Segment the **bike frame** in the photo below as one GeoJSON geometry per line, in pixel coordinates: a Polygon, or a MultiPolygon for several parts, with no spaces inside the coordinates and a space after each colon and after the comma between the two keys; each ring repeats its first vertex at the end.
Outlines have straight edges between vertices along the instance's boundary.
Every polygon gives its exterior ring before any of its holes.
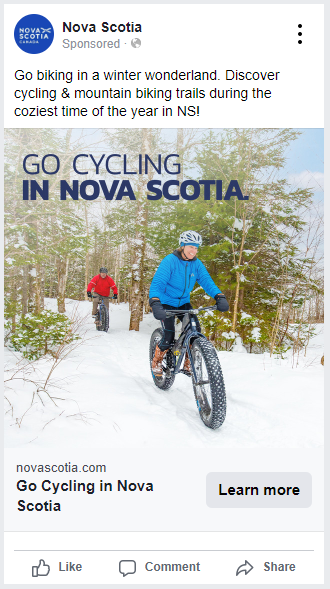
{"type": "Polygon", "coordinates": [[[201,312],[209,310],[217,310],[217,305],[207,307],[203,307],[198,309],[182,310],[177,309],[171,310],[166,310],[166,316],[169,317],[175,315],[184,315],[182,322],[182,330],[180,336],[174,343],[171,349],[174,356],[178,358],[175,365],[174,372],[175,375],[179,373],[182,362],[186,352],[187,352],[191,367],[195,384],[199,384],[197,378],[195,367],[189,343],[192,337],[207,339],[203,334],[197,331],[196,321],[193,321],[191,316],[196,315],[201,312]]]}
{"type": "MultiPolygon", "coordinates": [[[[101,320],[101,312],[102,306],[103,306],[108,314],[108,326],[109,324],[109,313],[104,303],[102,295],[98,295],[98,297],[101,297],[101,301],[99,301],[97,309],[98,317],[99,315],[99,320],[101,320]]],[[[96,298],[93,293],[92,298],[96,298]]],[[[113,299],[115,297],[109,297],[109,299],[113,299]]]]}
{"type": "MultiPolygon", "coordinates": [[[[106,309],[103,299],[104,298],[100,295],[97,296],[100,297],[101,297],[101,301],[99,301],[97,309],[97,313],[100,313],[100,311],[103,305],[106,309]]],[[[93,298],[97,298],[97,297],[93,295],[95,294],[92,295],[93,298]]]]}

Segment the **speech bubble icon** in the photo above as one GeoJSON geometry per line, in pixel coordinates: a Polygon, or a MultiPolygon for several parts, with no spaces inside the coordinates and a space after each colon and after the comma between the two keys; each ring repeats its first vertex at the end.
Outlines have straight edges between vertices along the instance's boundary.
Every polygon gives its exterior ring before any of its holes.
{"type": "Polygon", "coordinates": [[[136,562],[133,560],[121,560],[119,563],[119,571],[124,577],[129,574],[135,574],[136,570],[136,562]]]}

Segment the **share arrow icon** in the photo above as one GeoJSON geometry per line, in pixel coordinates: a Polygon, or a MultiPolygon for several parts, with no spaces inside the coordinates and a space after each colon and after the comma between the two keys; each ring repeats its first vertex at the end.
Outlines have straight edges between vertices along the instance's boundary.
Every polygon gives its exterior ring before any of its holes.
{"type": "Polygon", "coordinates": [[[246,576],[249,572],[251,572],[254,567],[246,560],[245,559],[245,563],[239,566],[236,572],[236,575],[237,577],[240,573],[244,572],[246,576]]]}

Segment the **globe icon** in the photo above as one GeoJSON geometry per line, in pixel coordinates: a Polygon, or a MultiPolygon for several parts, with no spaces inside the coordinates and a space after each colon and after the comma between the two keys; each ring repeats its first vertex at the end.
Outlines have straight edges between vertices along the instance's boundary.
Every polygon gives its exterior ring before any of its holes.
{"type": "Polygon", "coordinates": [[[138,38],[133,38],[131,41],[131,43],[132,47],[137,48],[139,48],[141,45],[141,40],[138,38]]]}

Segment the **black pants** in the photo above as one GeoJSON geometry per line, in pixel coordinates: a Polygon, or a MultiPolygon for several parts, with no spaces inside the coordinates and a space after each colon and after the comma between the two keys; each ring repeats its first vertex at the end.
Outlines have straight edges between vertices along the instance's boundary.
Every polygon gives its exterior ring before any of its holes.
{"type": "MultiPolygon", "coordinates": [[[[178,315],[169,317],[161,321],[162,326],[164,334],[158,346],[161,351],[167,350],[174,341],[175,333],[175,319],[177,316],[182,323],[184,315],[183,313],[182,315],[178,315]]],[[[175,307],[167,304],[163,304],[164,309],[168,310],[175,309],[179,309],[186,310],[194,308],[189,302],[179,307],[175,307]]],[[[195,316],[196,322],[197,331],[201,332],[201,328],[197,316],[195,316]]]]}

